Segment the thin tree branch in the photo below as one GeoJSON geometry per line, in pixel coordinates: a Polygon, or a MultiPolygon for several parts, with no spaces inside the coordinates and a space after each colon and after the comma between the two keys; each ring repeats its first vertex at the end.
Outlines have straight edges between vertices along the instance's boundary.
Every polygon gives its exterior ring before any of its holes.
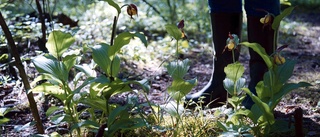
{"type": "Polygon", "coordinates": [[[20,76],[24,85],[25,91],[26,89],[27,96],[32,114],[36,122],[36,127],[39,134],[44,134],[44,131],[41,119],[38,112],[37,105],[35,101],[32,93],[30,90],[31,88],[29,83],[28,78],[25,71],[21,61],[20,56],[17,49],[11,34],[5,21],[2,15],[1,10],[0,12],[0,24],[7,40],[8,44],[11,49],[12,55],[13,55],[15,59],[16,67],[18,68],[20,76]]]}
{"type": "Polygon", "coordinates": [[[39,40],[41,40],[41,44],[38,45],[41,50],[45,49],[46,47],[45,48],[46,38],[46,28],[45,23],[44,14],[41,7],[39,0],[35,0],[37,8],[39,14],[39,18],[41,22],[42,38],[39,40]]]}
{"type": "Polygon", "coordinates": [[[168,20],[163,16],[161,14],[157,9],[156,7],[155,7],[150,3],[145,0],[142,0],[142,1],[152,8],[165,22],[168,22],[168,20]]]}

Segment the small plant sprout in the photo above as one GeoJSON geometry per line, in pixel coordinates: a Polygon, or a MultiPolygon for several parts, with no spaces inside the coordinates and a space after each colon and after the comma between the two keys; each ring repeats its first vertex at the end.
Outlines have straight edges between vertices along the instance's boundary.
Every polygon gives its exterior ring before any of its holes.
{"type": "MultiPolygon", "coordinates": [[[[176,111],[172,111],[172,113],[167,112],[173,117],[177,120],[176,121],[175,125],[180,124],[183,126],[183,123],[180,122],[182,118],[179,112],[179,108],[180,104],[183,99],[183,97],[187,95],[197,83],[197,79],[196,78],[189,80],[185,80],[184,77],[187,73],[190,66],[190,61],[187,59],[182,60],[184,61],[179,60],[179,40],[180,40],[187,37],[186,36],[183,30],[184,26],[184,20],[181,20],[178,25],[168,24],[164,27],[166,27],[166,31],[176,40],[176,57],[175,61],[169,62],[167,66],[166,67],[169,74],[172,78],[173,80],[171,85],[167,89],[170,96],[173,99],[177,102],[175,108],[176,111]]],[[[182,129],[179,129],[179,126],[173,126],[175,127],[174,136],[177,136],[177,133],[182,129]]]]}

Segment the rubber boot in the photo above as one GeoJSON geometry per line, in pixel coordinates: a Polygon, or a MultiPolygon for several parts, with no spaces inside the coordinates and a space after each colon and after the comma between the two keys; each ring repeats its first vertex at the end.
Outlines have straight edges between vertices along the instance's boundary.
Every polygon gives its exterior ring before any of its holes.
{"type": "MultiPolygon", "coordinates": [[[[225,78],[224,68],[233,61],[232,56],[232,52],[228,51],[223,52],[226,45],[226,41],[228,37],[229,32],[232,34],[237,34],[240,39],[242,24],[242,13],[211,13],[211,19],[214,49],[214,53],[215,55],[213,61],[213,72],[210,80],[206,86],[202,90],[195,93],[187,95],[185,99],[187,104],[191,100],[198,103],[200,97],[206,97],[202,101],[202,105],[204,108],[208,103],[210,108],[211,108],[220,106],[224,104],[227,98],[227,92],[223,86],[223,81],[225,78]]],[[[239,56],[239,52],[235,52],[236,54],[235,56],[237,61],[239,56]]],[[[193,106],[187,106],[190,107],[195,107],[193,106]]]]}
{"type": "MultiPolygon", "coordinates": [[[[248,25],[247,29],[248,35],[248,41],[252,43],[258,43],[264,48],[265,48],[267,54],[271,55],[273,51],[274,30],[270,28],[272,26],[265,26],[260,22],[260,18],[258,17],[254,17],[248,16],[247,21],[247,25],[248,25]]],[[[249,49],[250,59],[249,63],[250,75],[251,80],[250,81],[248,87],[253,94],[257,95],[255,87],[259,81],[263,80],[263,77],[264,73],[268,71],[268,69],[265,63],[259,54],[258,54],[251,49],[249,49]]],[[[247,95],[246,99],[242,103],[246,108],[251,109],[251,107],[254,103],[251,98],[247,95]]]]}

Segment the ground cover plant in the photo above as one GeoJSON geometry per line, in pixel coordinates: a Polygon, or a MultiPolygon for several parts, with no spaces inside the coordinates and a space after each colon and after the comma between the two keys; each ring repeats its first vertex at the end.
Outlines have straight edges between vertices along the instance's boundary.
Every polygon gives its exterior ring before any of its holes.
{"type": "MultiPolygon", "coordinates": [[[[130,32],[126,29],[119,31],[123,17],[127,18],[128,24],[133,24],[140,15],[139,5],[131,4],[120,4],[110,0],[104,2],[116,10],[116,14],[107,19],[111,21],[110,27],[100,28],[106,30],[110,36],[104,40],[92,41],[82,43],[76,42],[75,32],[66,29],[56,30],[49,30],[46,46],[48,53],[39,53],[30,59],[22,60],[32,62],[37,74],[31,82],[32,89],[23,94],[37,93],[36,100],[44,100],[43,104],[54,99],[56,103],[52,103],[46,108],[41,106],[40,113],[43,121],[51,124],[44,124],[44,131],[38,128],[31,131],[25,130],[34,127],[36,119],[12,130],[8,130],[6,123],[10,122],[8,118],[18,106],[11,108],[6,107],[1,109],[2,136],[8,136],[21,133],[31,133],[28,135],[51,136],[174,136],[237,136],[241,135],[246,136],[288,135],[294,133],[293,125],[280,131],[274,131],[280,127],[290,124],[290,120],[277,120],[274,111],[283,98],[294,89],[301,87],[311,86],[307,83],[296,81],[287,82],[294,72],[294,65],[296,61],[287,58],[283,51],[290,48],[285,46],[275,49],[273,56],[268,56],[258,44],[254,43],[239,42],[234,34],[227,40],[225,52],[234,52],[238,44],[252,48],[262,56],[269,68],[263,81],[258,84],[257,96],[251,94],[245,86],[244,74],[246,70],[239,61],[226,67],[225,71],[227,75],[225,82],[225,87],[230,95],[228,102],[229,106],[215,109],[201,109],[206,106],[198,106],[194,110],[184,109],[182,105],[184,96],[195,88],[200,83],[197,75],[190,76],[191,68],[194,61],[191,56],[186,56],[189,49],[184,47],[185,43],[192,42],[194,36],[187,31],[189,23],[183,20],[176,24],[168,23],[161,24],[169,36],[163,44],[168,46],[168,57],[156,67],[163,69],[166,80],[164,85],[157,86],[157,80],[162,79],[155,76],[139,76],[123,69],[124,63],[136,58],[129,55],[123,55],[126,47],[131,47],[130,43],[138,41],[141,46],[138,50],[150,48],[150,43],[142,32],[130,32]],[[162,97],[165,103],[155,103],[149,98],[155,88],[159,88],[165,91],[169,95],[162,97]],[[244,92],[248,93],[256,103],[252,109],[243,109],[240,104],[244,97],[244,92]],[[112,103],[112,98],[122,94],[127,96],[124,103],[112,103]],[[130,57],[125,59],[122,57],[130,57]]],[[[279,29],[280,21],[292,12],[293,6],[284,11],[273,23],[272,28],[279,29]]],[[[10,87],[11,77],[2,77],[1,81],[4,86],[10,87]]],[[[267,23],[267,16],[262,19],[262,23],[267,23]]],[[[132,66],[131,71],[139,68],[132,66]]],[[[148,62],[143,57],[139,59],[148,62]]]]}

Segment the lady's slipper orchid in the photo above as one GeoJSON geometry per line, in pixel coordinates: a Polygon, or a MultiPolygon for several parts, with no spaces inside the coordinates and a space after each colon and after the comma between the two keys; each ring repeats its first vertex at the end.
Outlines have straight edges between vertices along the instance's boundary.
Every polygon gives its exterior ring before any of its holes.
{"type": "Polygon", "coordinates": [[[237,48],[237,46],[239,43],[239,39],[237,35],[235,34],[231,34],[229,31],[227,42],[226,40],[226,45],[224,49],[222,53],[226,50],[225,49],[228,49],[228,51],[235,50],[233,49],[237,48]]]}
{"type": "Polygon", "coordinates": [[[136,15],[138,16],[138,10],[136,6],[137,5],[131,4],[129,5],[128,5],[127,9],[127,13],[131,18],[132,19],[134,18],[131,16],[136,15]]]}
{"type": "Polygon", "coordinates": [[[181,38],[185,38],[188,39],[188,38],[183,29],[184,27],[184,20],[182,20],[178,23],[177,27],[181,30],[182,34],[181,38]]]}
{"type": "Polygon", "coordinates": [[[285,63],[286,61],[286,59],[285,58],[281,56],[281,52],[283,49],[288,47],[288,45],[284,45],[280,47],[276,50],[276,51],[273,57],[273,60],[276,65],[281,65],[285,63]]]}
{"type": "Polygon", "coordinates": [[[281,65],[285,63],[286,59],[279,54],[275,54],[274,57],[274,63],[278,65],[281,65]]]}
{"type": "Polygon", "coordinates": [[[263,25],[263,29],[265,26],[270,26],[270,28],[271,28],[273,21],[273,17],[269,12],[266,16],[265,14],[265,17],[261,18],[260,21],[263,25]]]}

